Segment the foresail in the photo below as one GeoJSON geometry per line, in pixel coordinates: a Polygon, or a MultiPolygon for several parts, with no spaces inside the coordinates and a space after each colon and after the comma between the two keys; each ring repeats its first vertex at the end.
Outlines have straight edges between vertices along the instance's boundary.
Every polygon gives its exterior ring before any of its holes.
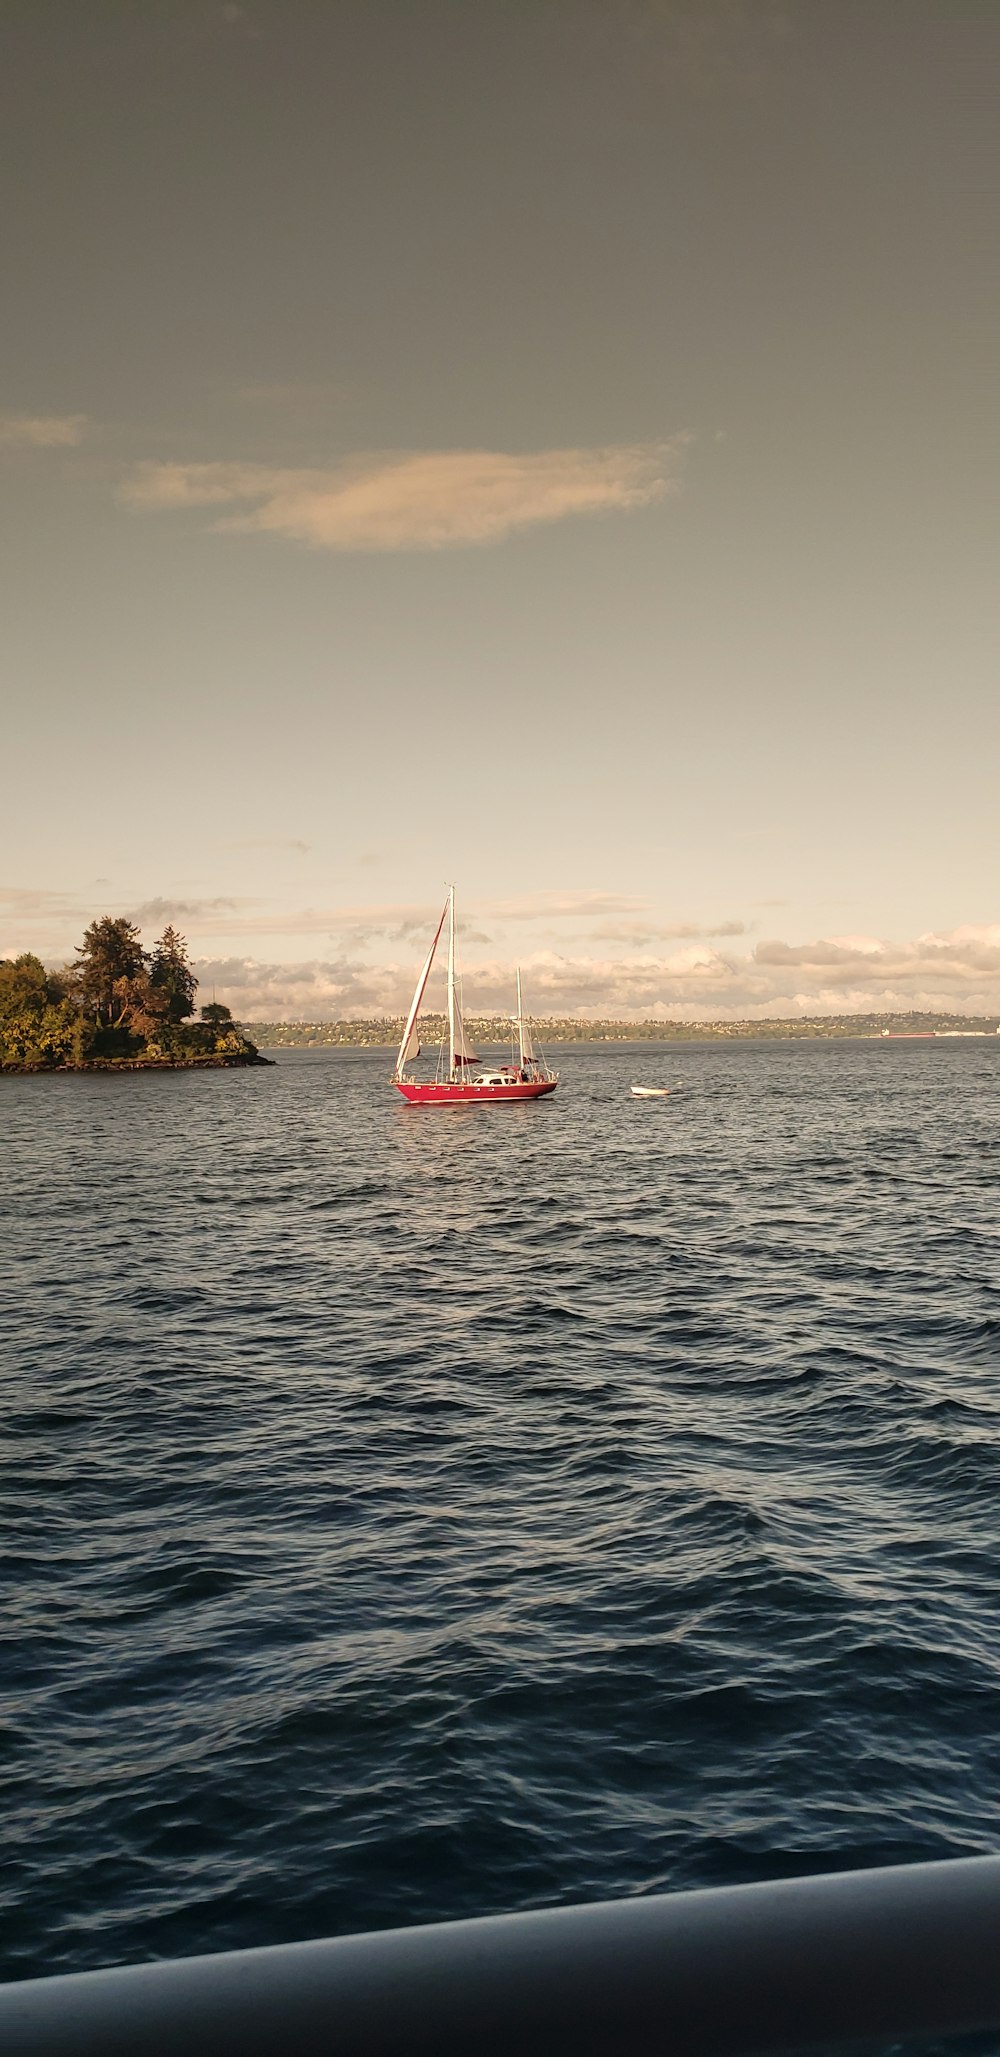
{"type": "Polygon", "coordinates": [[[473,1063],[477,1061],[477,1054],[471,1046],[466,1035],[459,1000],[456,992],[453,1001],[452,1016],[453,1064],[473,1063]]]}
{"type": "Polygon", "coordinates": [[[420,1043],[416,1025],[423,997],[448,909],[448,903],[446,903],[422,970],[418,979],[400,1047],[396,1068],[397,1074],[401,1073],[406,1064],[420,1054],[420,1043]]]}

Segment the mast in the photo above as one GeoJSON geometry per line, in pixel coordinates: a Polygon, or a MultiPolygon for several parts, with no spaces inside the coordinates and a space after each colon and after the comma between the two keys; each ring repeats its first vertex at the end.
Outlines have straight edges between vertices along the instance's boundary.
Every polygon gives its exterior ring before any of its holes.
{"type": "Polygon", "coordinates": [[[449,1076],[454,1079],[456,1072],[456,1003],[455,980],[455,910],[454,906],[455,890],[453,884],[449,890],[448,1010],[449,1022],[449,1076]]]}
{"type": "Polygon", "coordinates": [[[517,1010],[520,1062],[522,1070],[526,1062],[534,1060],[535,1054],[530,1028],[526,1027],[522,1001],[520,968],[517,967],[517,1010]]]}

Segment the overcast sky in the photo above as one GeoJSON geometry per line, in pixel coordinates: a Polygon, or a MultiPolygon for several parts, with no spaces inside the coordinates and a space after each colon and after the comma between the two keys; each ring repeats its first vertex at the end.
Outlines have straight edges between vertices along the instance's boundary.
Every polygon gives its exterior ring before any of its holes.
{"type": "Polygon", "coordinates": [[[0,335],[0,534],[6,698],[0,814],[0,949],[63,958],[95,913],[134,911],[150,936],[173,917],[220,994],[245,1014],[313,1017],[402,1007],[450,878],[461,897],[467,1006],[505,1004],[517,960],[535,1011],[706,1016],[934,1005],[1000,1011],[1000,873],[997,862],[999,12],[984,0],[239,0],[5,0],[0,16],[3,325],[0,335]]]}

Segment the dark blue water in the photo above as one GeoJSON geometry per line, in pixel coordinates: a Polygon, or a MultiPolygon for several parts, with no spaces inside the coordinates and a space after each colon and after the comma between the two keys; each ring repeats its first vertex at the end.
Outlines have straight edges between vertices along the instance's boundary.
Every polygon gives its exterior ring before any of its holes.
{"type": "Polygon", "coordinates": [[[1000,1048],[997,1044],[832,1044],[569,1050],[553,1101],[498,1109],[410,1110],[395,1099],[382,1052],[288,1053],[268,1072],[1,1080],[3,1465],[0,1483],[6,1639],[1,1677],[0,1972],[6,1977],[507,1908],[1000,1848],[1000,1048]],[[632,1102],[631,1079],[684,1081],[668,1102],[632,1102]]]}

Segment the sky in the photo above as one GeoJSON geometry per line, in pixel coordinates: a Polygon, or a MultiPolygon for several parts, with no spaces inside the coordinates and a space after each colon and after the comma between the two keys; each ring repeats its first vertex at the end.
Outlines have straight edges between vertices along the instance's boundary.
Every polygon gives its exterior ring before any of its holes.
{"type": "Polygon", "coordinates": [[[987,0],[177,0],[5,0],[0,16],[0,578],[3,590],[0,949],[63,961],[95,915],[129,913],[150,941],[169,920],[186,934],[201,980],[245,1018],[312,1020],[401,1010],[451,881],[457,885],[467,1009],[509,1008],[515,963],[534,1013],[695,1019],[924,1008],[1000,1013],[1000,876],[997,861],[1000,17],[987,0]]]}

